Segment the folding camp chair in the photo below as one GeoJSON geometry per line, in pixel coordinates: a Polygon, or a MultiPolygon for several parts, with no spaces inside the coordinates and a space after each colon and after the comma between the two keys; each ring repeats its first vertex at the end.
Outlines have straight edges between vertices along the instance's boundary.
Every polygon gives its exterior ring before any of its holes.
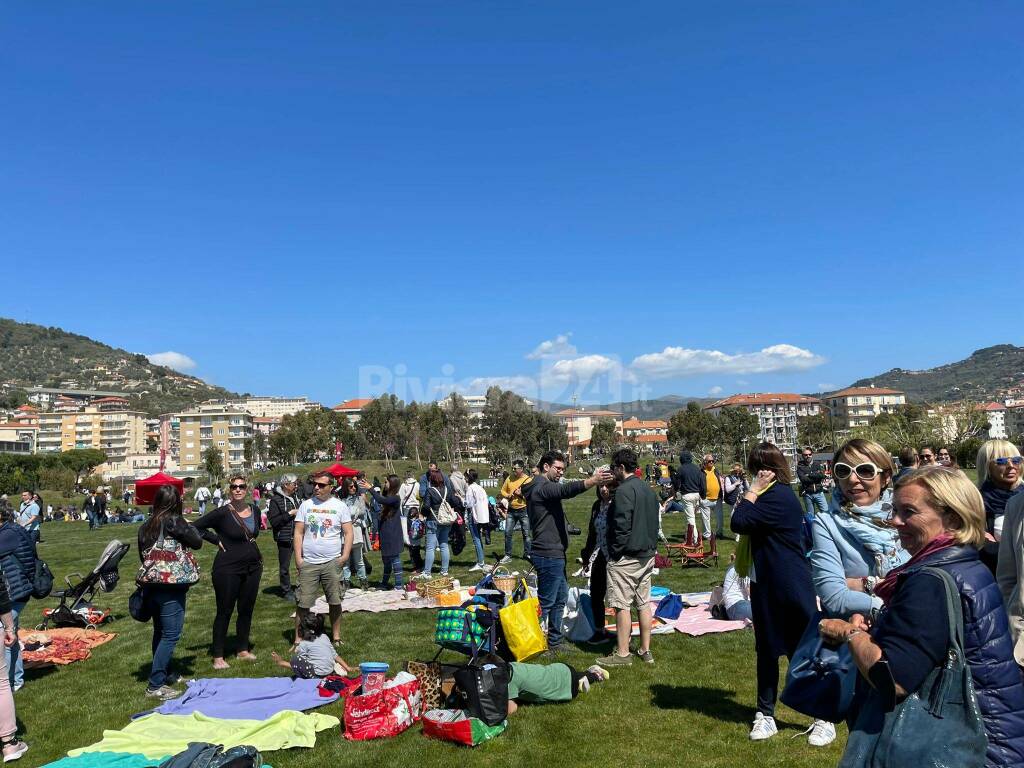
{"type": "Polygon", "coordinates": [[[693,543],[670,543],[665,545],[670,559],[675,554],[679,559],[681,566],[685,567],[693,565],[709,568],[718,564],[717,540],[713,532],[708,541],[708,545],[706,549],[703,540],[699,539],[693,543]]]}

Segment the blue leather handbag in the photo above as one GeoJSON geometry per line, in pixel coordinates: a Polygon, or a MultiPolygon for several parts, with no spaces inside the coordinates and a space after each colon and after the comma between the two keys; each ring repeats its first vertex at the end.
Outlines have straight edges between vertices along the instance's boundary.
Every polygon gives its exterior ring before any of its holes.
{"type": "Polygon", "coordinates": [[[938,577],[944,582],[950,636],[947,657],[943,666],[933,669],[918,688],[889,712],[876,689],[869,688],[867,697],[854,722],[839,768],[893,768],[907,766],[935,766],[939,768],[983,768],[986,764],[987,735],[975,695],[971,673],[966,661],[963,646],[964,629],[960,595],[952,576],[939,568],[923,568],[922,572],[938,577]]]}
{"type": "Polygon", "coordinates": [[[818,630],[819,621],[825,617],[819,612],[809,623],[790,662],[783,691],[779,700],[794,710],[817,719],[835,723],[845,720],[853,703],[858,672],[847,645],[831,646],[822,639],[818,630]]]}

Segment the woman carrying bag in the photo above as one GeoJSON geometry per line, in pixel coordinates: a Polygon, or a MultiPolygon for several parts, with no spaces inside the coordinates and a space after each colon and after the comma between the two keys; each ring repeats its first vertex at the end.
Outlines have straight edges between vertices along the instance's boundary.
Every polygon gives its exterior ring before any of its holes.
{"type": "Polygon", "coordinates": [[[136,581],[140,585],[144,605],[153,622],[152,653],[153,657],[146,695],[163,700],[178,697],[180,692],[169,686],[178,679],[168,674],[170,662],[184,626],[186,598],[189,587],[198,581],[199,571],[194,557],[189,550],[198,550],[202,545],[202,538],[198,531],[183,518],[182,499],[176,488],[165,484],[156,491],[149,519],[139,528],[137,541],[141,564],[136,581]]]}
{"type": "Polygon", "coordinates": [[[819,633],[827,641],[847,644],[859,672],[850,735],[840,768],[883,768],[914,765],[945,765],[971,768],[1024,765],[1024,685],[1013,655],[1006,612],[992,576],[979,559],[978,548],[985,540],[985,513],[981,494],[961,471],[942,467],[927,467],[904,474],[895,483],[893,523],[911,559],[874,586],[885,604],[876,621],[857,613],[848,620],[827,619],[820,622],[819,633]]]}
{"type": "Polygon", "coordinates": [[[203,538],[219,547],[212,570],[217,609],[213,626],[212,649],[213,669],[228,669],[229,665],[224,658],[225,641],[231,616],[237,607],[236,633],[238,646],[237,659],[255,660],[256,656],[251,652],[249,634],[263,568],[262,556],[256,541],[259,531],[259,514],[247,500],[247,483],[243,475],[233,475],[229,481],[230,499],[228,503],[206,514],[195,522],[195,527],[202,532],[203,538]]]}

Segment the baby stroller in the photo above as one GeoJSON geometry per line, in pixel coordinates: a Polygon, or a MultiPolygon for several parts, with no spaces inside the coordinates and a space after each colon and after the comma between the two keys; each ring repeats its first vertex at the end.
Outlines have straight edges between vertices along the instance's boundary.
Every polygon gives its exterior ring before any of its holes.
{"type": "Polygon", "coordinates": [[[95,568],[83,578],[80,573],[72,573],[64,578],[68,588],[54,592],[54,596],[60,598],[60,603],[56,608],[43,610],[44,619],[36,629],[45,631],[51,625],[58,627],[74,627],[88,629],[104,622],[109,618],[109,610],[97,609],[91,602],[97,590],[106,593],[112,592],[118,584],[119,578],[118,567],[125,554],[129,551],[130,545],[114,539],[105,548],[95,568]],[[78,583],[73,584],[71,580],[72,575],[78,577],[78,583]]]}

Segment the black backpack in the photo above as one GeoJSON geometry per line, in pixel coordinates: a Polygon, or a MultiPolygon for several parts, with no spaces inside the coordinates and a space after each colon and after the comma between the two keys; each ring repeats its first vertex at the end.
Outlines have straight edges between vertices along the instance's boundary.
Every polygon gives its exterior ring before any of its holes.
{"type": "Polygon", "coordinates": [[[236,746],[226,750],[220,745],[196,742],[189,744],[188,748],[160,764],[160,768],[261,768],[263,764],[261,755],[255,747],[247,745],[236,746]]]}

